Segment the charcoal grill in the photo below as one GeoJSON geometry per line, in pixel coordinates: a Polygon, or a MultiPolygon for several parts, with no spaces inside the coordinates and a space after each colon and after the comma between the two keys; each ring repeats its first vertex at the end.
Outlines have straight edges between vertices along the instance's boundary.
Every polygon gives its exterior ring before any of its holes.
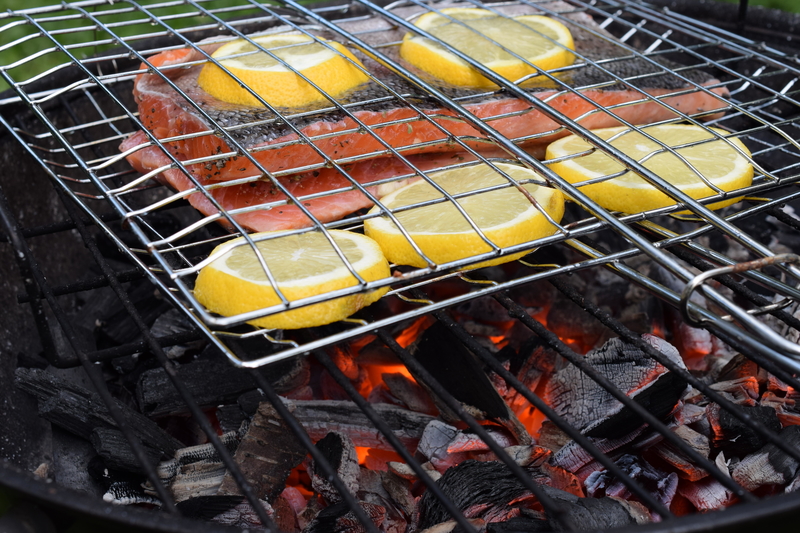
{"type": "MultiPolygon", "coordinates": [[[[571,275],[606,270],[653,294],[792,386],[800,364],[800,346],[787,339],[790,328],[798,329],[792,302],[798,300],[796,256],[778,254],[760,227],[768,215],[796,233],[799,222],[780,208],[796,201],[800,164],[798,137],[798,60],[783,44],[761,43],[720,28],[636,1],[571,1],[567,12],[546,1],[512,2],[536,7],[575,29],[582,24],[568,15],[584,12],[614,37],[613,46],[661,70],[660,58],[712,72],[731,93],[723,116],[704,123],[703,116],[676,110],[673,121],[720,127],[741,136],[752,152],[757,171],[753,186],[698,203],[556,110],[471,60],[472,64],[509,94],[526,100],[566,131],[577,133],[678,200],[677,206],[627,215],[608,212],[494,128],[466,112],[463,103],[403,66],[390,53],[397,42],[371,48],[369,31],[353,34],[343,31],[347,21],[375,15],[398,28],[413,31],[412,23],[396,14],[398,8],[436,9],[420,2],[303,5],[287,0],[276,6],[246,2],[107,2],[91,0],[1,14],[0,29],[7,50],[34,44],[37,50],[15,64],[0,67],[0,74],[12,88],[0,95],[0,121],[4,127],[1,214],[9,249],[6,279],[20,280],[4,296],[8,345],[24,366],[48,365],[61,370],[81,365],[120,426],[163,503],[162,512],[114,507],[35,480],[22,471],[35,469],[36,428],[22,428],[19,442],[8,446],[1,484],[50,503],[59,500],[77,512],[156,530],[224,530],[181,517],[141,445],[115,405],[98,364],[122,356],[142,352],[168,370],[173,386],[265,524],[273,526],[192,394],[171,369],[165,348],[199,339],[214,345],[232,365],[251,370],[310,352],[391,441],[392,433],[327,356],[326,349],[373,333],[481,437],[490,441],[481,426],[392,336],[393,326],[430,314],[446,325],[487,365],[619,477],[651,509],[666,519],[662,523],[636,529],[691,530],[744,527],[759,517],[796,514],[800,501],[792,495],[760,499],[741,488],[709,461],[697,455],[663,423],[616,389],[613,394],[744,502],[730,511],[677,519],[622,472],[608,458],[511,375],[447,313],[456,306],[490,295],[568,360],[580,362],[574,351],[514,302],[515,290],[548,279],[618,336],[641,343],[636,334],[591,301],[585,301],[563,282],[571,275]],[[515,160],[534,169],[580,204],[552,237],[442,265],[395,270],[395,277],[234,317],[219,317],[209,312],[192,296],[192,282],[212,247],[230,236],[213,222],[221,217],[242,232],[232,212],[203,218],[152,176],[139,177],[116,150],[121,140],[141,129],[131,91],[132,81],[149,55],[223,34],[238,36],[282,24],[301,30],[320,28],[389,65],[416,90],[432,95],[515,160]],[[243,325],[248,319],[388,285],[392,288],[386,299],[403,300],[400,312],[389,314],[369,309],[339,324],[314,332],[267,331],[243,325]],[[140,332],[140,340],[110,347],[87,346],[81,330],[93,323],[76,310],[92,290],[113,293],[140,332]],[[148,278],[167,304],[183,312],[193,326],[189,330],[156,338],[128,292],[128,282],[148,278]],[[493,257],[539,248],[540,252],[523,260],[531,267],[509,279],[492,272],[459,270],[493,257]],[[678,285],[669,287],[632,267],[630,259],[645,256],[673,275],[678,285]],[[60,65],[30,79],[20,79],[17,67],[49,55],[61,57],[60,65]],[[703,205],[733,195],[748,200],[719,213],[703,205]],[[546,250],[567,249],[574,260],[553,264],[546,250]],[[714,243],[735,241],[735,258],[714,243]],[[727,283],[735,296],[708,281],[712,276],[727,283]],[[459,290],[442,294],[436,287],[455,283],[459,290]],[[96,274],[79,277],[91,264],[96,274]],[[703,294],[706,304],[698,304],[693,293],[703,294]],[[18,312],[19,301],[31,310],[18,312]]],[[[252,377],[323,468],[330,468],[262,375],[252,377]]],[[[395,438],[392,442],[466,532],[474,529],[395,438]]],[[[732,405],[707,385],[650,348],[647,352],[725,409],[732,405]]],[[[579,54],[578,64],[592,63],[609,77],[601,86],[633,86],[636,80],[579,54]]],[[[736,414],[799,462],[800,453],[755,419],[736,414]]],[[[357,214],[326,225],[314,219],[314,230],[341,228],[359,231],[367,214],[357,214]]],[[[531,480],[524,481],[553,519],[559,520],[558,506],[531,480]]],[[[375,528],[335,475],[334,483],[367,531],[375,528]]],[[[9,418],[23,422],[30,400],[16,399],[9,418]]],[[[386,100],[415,105],[410,96],[387,89],[386,100]]],[[[544,73],[559,90],[576,92],[555,73],[544,73]]],[[[522,479],[522,470],[494,444],[493,450],[522,479]]],[[[215,123],[213,132],[235,144],[230,128],[215,123]]],[[[323,164],[341,169],[344,162],[326,156],[323,164]]],[[[588,375],[614,390],[600,374],[587,367],[588,375]]],[[[350,110],[332,100],[334,110],[346,116],[350,110]]],[[[290,125],[302,118],[282,115],[279,120],[290,125]]],[[[491,10],[504,5],[471,3],[491,10]]],[[[385,153],[404,157],[387,145],[385,153]]],[[[148,69],[164,78],[167,70],[148,69]]]]}

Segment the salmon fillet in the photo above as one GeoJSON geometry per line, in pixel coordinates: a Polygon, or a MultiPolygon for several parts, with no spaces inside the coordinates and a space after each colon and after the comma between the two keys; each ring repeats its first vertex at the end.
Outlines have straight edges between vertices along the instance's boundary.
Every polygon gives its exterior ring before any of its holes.
{"type": "MultiPolygon", "coordinates": [[[[312,226],[314,222],[289,198],[270,181],[258,180],[242,184],[229,184],[225,182],[208,183],[207,188],[208,194],[238,223],[246,229],[257,232],[294,229],[312,226]]],[[[328,168],[276,178],[295,199],[299,200],[315,218],[323,222],[338,220],[358,210],[372,206],[373,202],[339,171],[328,168]],[[321,193],[325,196],[308,198],[321,193]]],[[[379,198],[407,184],[420,179],[419,175],[412,177],[402,177],[413,174],[414,170],[401,160],[393,157],[382,157],[343,166],[351,178],[363,185],[369,193],[379,198]]],[[[464,153],[410,155],[406,160],[422,172],[477,159],[472,154],[464,153]]],[[[170,165],[171,161],[160,147],[150,146],[138,152],[131,162],[137,171],[144,174],[170,165]]],[[[171,168],[160,173],[160,179],[178,192],[199,191],[182,170],[171,168]]],[[[210,199],[202,192],[194,192],[185,197],[192,206],[206,216],[215,216],[220,212],[210,199]]],[[[137,132],[123,142],[122,150],[147,142],[144,132],[137,132]]],[[[503,157],[502,152],[487,152],[484,157],[503,157]]],[[[230,222],[221,216],[218,221],[231,230],[230,222]]]]}
{"type": "MultiPolygon", "coordinates": [[[[391,177],[390,173],[408,174],[408,166],[387,154],[385,143],[429,170],[450,162],[445,155],[464,150],[452,137],[481,152],[495,148],[484,135],[429,96],[368,57],[359,55],[367,70],[407,100],[394,99],[379,83],[371,82],[339,100],[370,132],[340,110],[329,108],[281,109],[282,118],[265,108],[231,104],[215,99],[196,84],[205,57],[198,49],[184,48],[166,51],[147,59],[186,95],[185,98],[156,72],[138,75],[133,86],[142,124],[159,140],[194,134],[198,135],[161,143],[178,161],[207,160],[185,166],[201,184],[264,176],[261,170],[214,131],[205,114],[229,133],[267,173],[301,171],[295,178],[280,178],[280,183],[294,187],[302,195],[336,189],[353,185],[335,170],[324,168],[326,158],[351,163],[354,178],[363,183],[391,177]],[[287,119],[313,146],[286,125],[287,119]],[[316,165],[315,173],[301,172],[316,165]],[[419,112],[407,104],[413,101],[419,112]]],[[[612,113],[632,124],[646,124],[674,118],[676,114],[651,98],[655,97],[679,111],[706,119],[718,116],[726,107],[727,90],[713,77],[698,69],[680,69],[680,78],[670,71],[678,66],[661,59],[662,67],[632,56],[613,42],[586,14],[574,13],[567,16],[595,33],[571,26],[577,51],[593,61],[623,58],[602,63],[602,68],[589,64],[579,65],[558,75],[576,91],[539,86],[525,89],[533,96],[590,129],[620,125],[612,113]],[[605,70],[630,81],[635,89],[615,81],[605,70]],[[706,92],[696,86],[710,87],[706,92]]],[[[535,149],[569,132],[522,99],[478,91],[443,86],[439,89],[460,101],[465,108],[526,149],[535,149]]],[[[308,226],[312,221],[295,206],[267,209],[273,203],[286,200],[273,182],[213,189],[212,193],[225,210],[263,205],[265,210],[235,215],[237,220],[252,230],[281,229],[308,226]]],[[[369,199],[357,190],[304,201],[323,224],[370,205],[369,199]]],[[[378,16],[338,24],[376,46],[401,40],[403,33],[378,16]]],[[[137,133],[123,143],[122,150],[139,149],[127,157],[135,169],[152,170],[170,162],[160,148],[149,146],[145,135],[137,133]]],[[[165,171],[163,179],[179,191],[194,188],[182,171],[165,171]]],[[[206,215],[217,211],[203,194],[193,194],[188,200],[206,215]]],[[[532,6],[507,6],[508,15],[536,13],[532,6]]],[[[396,45],[380,49],[398,61],[396,45]]],[[[202,45],[204,51],[211,54],[220,44],[202,45]]],[[[316,31],[320,36],[329,39],[337,37],[316,31]]],[[[388,186],[374,189],[379,196],[388,186]]],[[[400,17],[412,16],[401,9],[400,17]]]]}

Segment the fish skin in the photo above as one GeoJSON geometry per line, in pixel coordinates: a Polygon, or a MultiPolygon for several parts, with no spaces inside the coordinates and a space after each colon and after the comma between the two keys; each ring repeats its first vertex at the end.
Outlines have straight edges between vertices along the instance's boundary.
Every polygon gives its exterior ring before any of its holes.
{"type": "MultiPolygon", "coordinates": [[[[314,222],[294,203],[275,205],[288,199],[270,180],[259,180],[248,183],[227,185],[223,182],[209,183],[218,186],[207,191],[233,219],[246,229],[257,232],[295,229],[312,226],[314,222]],[[251,211],[237,214],[236,209],[256,208],[251,211]]],[[[360,209],[371,207],[374,203],[359,190],[348,190],[319,197],[302,199],[303,196],[353,187],[352,183],[336,169],[324,168],[317,170],[276,178],[294,198],[301,198],[302,203],[318,221],[324,223],[338,220],[360,209]]],[[[384,156],[344,166],[350,176],[378,198],[419,179],[419,176],[402,178],[415,171],[398,158],[384,156]],[[377,183],[389,178],[395,178],[386,183],[377,183]]],[[[459,163],[476,160],[475,156],[465,153],[411,155],[407,160],[418,169],[424,172],[459,163]]],[[[135,158],[129,158],[134,169],[143,174],[169,166],[172,161],[159,146],[148,146],[138,151],[135,158]]],[[[170,168],[159,173],[157,178],[180,192],[198,189],[181,169],[170,168]]],[[[213,216],[219,212],[210,199],[200,191],[186,197],[190,204],[204,215],[213,216]]],[[[121,147],[122,152],[149,142],[145,133],[140,131],[125,140],[121,147]]],[[[488,152],[483,157],[504,157],[502,152],[488,152]]],[[[219,222],[229,229],[234,229],[229,221],[223,218],[219,222]]]]}
{"type": "MultiPolygon", "coordinates": [[[[354,157],[365,160],[349,164],[349,174],[363,185],[411,172],[398,158],[386,157],[384,145],[371,134],[344,131],[358,129],[358,124],[337,109],[280,110],[305,136],[312,137],[343,132],[308,144],[289,144],[299,137],[266,108],[228,104],[211,97],[195,82],[203,65],[189,66],[191,62],[205,59],[199,50],[185,48],[165,51],[147,59],[239,143],[269,172],[283,172],[326,163],[316,150],[336,160],[354,157]]],[[[705,114],[704,120],[722,115],[728,91],[709,75],[698,69],[683,69],[681,75],[698,85],[709,86],[710,92],[692,91],[685,81],[641,59],[627,58],[603,63],[604,68],[625,79],[632,79],[638,90],[619,84],[579,91],[584,98],[572,92],[545,87],[527,88],[532,95],[591,129],[620,125],[604,108],[644,100],[612,111],[622,119],[636,125],[670,119],[676,115],[642,94],[665,98],[661,101],[688,114],[705,114]]],[[[430,97],[368,57],[357,54],[368,70],[434,120],[435,126],[401,101],[359,104],[389,94],[373,81],[341,98],[354,115],[423,172],[454,163],[454,152],[465,149],[450,139],[455,135],[470,147],[483,153],[497,148],[485,136],[430,97]],[[400,124],[387,124],[399,120],[408,120],[400,124]],[[432,145],[413,146],[426,141],[432,145]]],[[[542,151],[544,144],[569,133],[524,100],[475,90],[445,86],[417,70],[420,75],[450,97],[459,98],[464,107],[511,139],[554,132],[519,144],[531,152],[542,151]],[[509,113],[521,113],[512,117],[492,118],[509,113]]],[[[274,205],[287,198],[268,178],[248,184],[213,188],[209,192],[226,211],[261,206],[254,211],[232,215],[235,220],[250,231],[266,231],[306,227],[314,223],[294,204],[274,205]]],[[[191,104],[155,73],[143,73],[135,79],[134,92],[143,125],[158,139],[215,130],[191,104]]],[[[217,187],[223,181],[264,175],[245,155],[224,155],[235,152],[223,138],[210,134],[161,144],[180,161],[211,157],[209,162],[185,165],[201,185],[217,187]]],[[[578,52],[591,60],[615,58],[623,53],[605,33],[584,13],[572,13],[567,16],[595,33],[571,27],[578,52]]],[[[373,204],[361,191],[353,190],[302,201],[321,223],[337,220],[373,204]]],[[[353,186],[335,169],[323,168],[278,179],[294,197],[353,186]]],[[[122,143],[122,151],[137,149],[126,157],[134,168],[144,173],[169,165],[171,161],[159,147],[151,146],[143,132],[137,132],[122,143]]],[[[403,33],[379,16],[341,22],[341,26],[376,45],[400,41],[403,33]]],[[[608,74],[589,64],[558,75],[572,87],[588,87],[609,82],[608,74]]],[[[180,192],[196,188],[181,170],[171,169],[161,172],[159,178],[180,192]]],[[[218,211],[204,193],[189,194],[188,201],[204,215],[214,215],[218,211]]],[[[378,198],[407,182],[399,179],[380,186],[366,186],[378,198]]],[[[509,15],[530,14],[530,6],[506,6],[509,15]]],[[[395,46],[382,49],[394,59],[398,59],[395,46]]],[[[400,9],[397,14],[409,20],[413,13],[400,9]]],[[[200,46],[211,54],[220,44],[200,46]]],[[[455,158],[468,161],[472,156],[455,153],[455,158]]],[[[493,151],[494,157],[508,157],[505,153],[493,151]]],[[[330,39],[336,36],[317,31],[323,37],[330,39]]],[[[666,69],[675,66],[660,59],[666,69]]]]}

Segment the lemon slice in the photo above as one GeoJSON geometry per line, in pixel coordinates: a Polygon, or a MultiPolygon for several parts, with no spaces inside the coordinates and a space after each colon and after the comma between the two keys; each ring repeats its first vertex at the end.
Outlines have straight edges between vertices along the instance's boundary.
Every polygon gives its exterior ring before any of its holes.
{"type": "MultiPolygon", "coordinates": [[[[440,12],[464,23],[463,25],[435,12],[426,13],[416,21],[415,25],[471,57],[508,80],[513,81],[537,72],[536,69],[492,43],[486,37],[512,51],[529,62],[545,70],[558,68],[572,64],[574,60],[574,43],[570,31],[561,23],[548,17],[533,15],[510,18],[496,15],[488,10],[472,8],[446,8],[440,12]]],[[[491,88],[497,86],[440,44],[408,32],[404,37],[400,50],[401,57],[418,68],[452,85],[471,87],[491,88]]]]}
{"type": "MultiPolygon", "coordinates": [[[[280,107],[301,107],[326,100],[324,96],[295,72],[300,72],[329,95],[337,97],[368,81],[368,77],[346,58],[357,64],[362,65],[345,47],[335,41],[324,41],[338,52],[333,51],[306,35],[292,34],[278,34],[251,38],[254,42],[278,56],[295,70],[289,69],[266,53],[261,51],[244,39],[235,40],[222,46],[211,55],[270,104],[280,107]]],[[[198,79],[201,88],[216,98],[231,103],[242,105],[261,106],[260,102],[234,79],[212,62],[203,67],[198,79]]]]}
{"type": "MultiPolygon", "coordinates": [[[[349,271],[325,236],[317,231],[257,242],[258,247],[281,292],[290,302],[340,289],[357,285],[358,281],[349,271]]],[[[253,250],[242,237],[217,246],[212,255],[227,249],[223,255],[200,270],[195,285],[194,294],[198,301],[209,310],[225,316],[231,316],[280,304],[281,300],[265,274],[253,250]]],[[[343,319],[379,299],[387,291],[388,287],[366,292],[362,292],[253,320],[251,324],[271,329],[295,329],[323,325],[343,319]]],[[[330,235],[358,274],[367,282],[390,277],[389,265],[381,250],[373,240],[362,235],[346,231],[330,230],[330,235]]],[[[252,235],[253,240],[275,233],[266,232],[252,235]]]]}
{"type": "MultiPolygon", "coordinates": [[[[726,141],[718,138],[705,128],[692,125],[669,124],[641,128],[646,133],[667,146],[674,147],[702,141],[709,141],[675,150],[707,180],[723,191],[730,192],[751,185],[753,176],[753,168],[748,159],[750,152],[737,137],[730,137],[726,141]],[[738,147],[746,157],[732,146],[738,147]]],[[[662,146],[638,132],[630,131],[610,141],[611,145],[634,159],[693,198],[700,199],[719,193],[710,187],[680,158],[666,151],[652,156],[653,152],[665,150],[662,146]]],[[[617,177],[598,183],[580,186],[580,190],[606,209],[628,213],[634,213],[674,205],[676,201],[633,172],[628,172],[617,177]]],[[[620,172],[625,169],[624,165],[598,150],[591,154],[552,164],[551,168],[570,183],[576,183],[620,172]]],[[[575,135],[550,143],[546,152],[547,159],[560,158],[590,149],[591,145],[575,135]]],[[[607,139],[626,131],[625,127],[593,130],[600,138],[607,139]]],[[[741,196],[710,204],[708,208],[717,209],[739,202],[741,196]]],[[[723,137],[729,134],[724,130],[711,128],[723,137]]]]}
{"type": "MultiPolygon", "coordinates": [[[[557,229],[532,203],[527,196],[514,186],[496,187],[502,185],[509,185],[510,181],[486,164],[431,173],[428,177],[451,195],[496,188],[456,199],[459,204],[491,242],[501,248],[524,243],[555,233],[557,229]]],[[[397,190],[381,199],[381,204],[394,211],[396,217],[425,255],[438,264],[466,258],[490,251],[491,247],[481,238],[452,202],[446,201],[399,211],[399,208],[445,197],[425,179],[397,190]]],[[[377,241],[387,258],[394,263],[423,267],[428,266],[390,219],[385,216],[365,220],[365,233],[377,241]]],[[[563,195],[557,190],[530,182],[530,180],[543,181],[539,175],[524,167],[498,163],[497,167],[522,184],[525,190],[554,221],[559,222],[564,212],[563,195]]],[[[528,251],[481,262],[476,267],[494,265],[514,260],[530,252],[528,251]]],[[[378,214],[381,210],[376,206],[369,213],[378,214]]]]}

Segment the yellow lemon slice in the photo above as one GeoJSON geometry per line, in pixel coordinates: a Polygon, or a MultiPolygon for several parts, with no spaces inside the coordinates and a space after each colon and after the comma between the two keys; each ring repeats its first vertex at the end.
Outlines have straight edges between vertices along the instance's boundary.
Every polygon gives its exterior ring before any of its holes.
{"type": "MultiPolygon", "coordinates": [[[[358,281],[349,271],[325,236],[317,231],[257,242],[258,247],[281,292],[290,302],[357,285],[358,281]]],[[[226,250],[221,257],[202,268],[196,280],[194,294],[198,301],[209,310],[225,316],[231,316],[280,304],[281,300],[265,274],[252,248],[240,237],[217,247],[212,254],[226,250]]],[[[271,329],[295,329],[323,325],[343,319],[377,300],[388,291],[388,287],[350,295],[253,320],[251,324],[271,329]]],[[[379,246],[370,238],[349,231],[330,230],[331,236],[355,270],[365,281],[374,281],[390,276],[389,266],[379,246]]],[[[254,240],[272,233],[252,234],[254,240]]]]}
{"type": "MultiPolygon", "coordinates": [[[[306,35],[292,34],[278,34],[251,38],[254,42],[269,50],[293,68],[288,68],[244,39],[235,40],[222,46],[212,54],[222,65],[272,105],[280,107],[301,107],[326,100],[324,96],[295,72],[300,72],[329,95],[337,97],[368,81],[368,77],[346,58],[362,65],[345,47],[335,41],[325,41],[339,53],[333,51],[306,35]]],[[[215,64],[209,63],[203,67],[198,79],[201,88],[216,98],[234,104],[257,106],[262,105],[253,95],[215,64]]]]}
{"type": "MultiPolygon", "coordinates": [[[[451,195],[481,191],[471,195],[457,198],[459,204],[489,240],[499,247],[506,247],[529,242],[554,233],[558,229],[532,204],[529,194],[555,222],[560,222],[564,209],[563,195],[557,190],[531,182],[530,180],[543,181],[539,175],[524,167],[499,163],[495,165],[522,185],[527,195],[514,186],[499,187],[511,182],[487,164],[483,164],[431,173],[428,177],[451,195]]],[[[394,212],[397,219],[425,255],[438,264],[466,258],[491,251],[491,247],[482,239],[452,202],[446,201],[403,210],[399,208],[446,197],[425,179],[400,189],[382,198],[381,203],[394,212]]],[[[365,234],[376,240],[389,260],[395,263],[423,267],[428,265],[413,248],[393,222],[385,216],[365,220],[365,234]]],[[[523,252],[480,263],[477,267],[493,265],[511,261],[527,254],[523,252]]],[[[369,213],[378,214],[381,210],[376,206],[369,213]]]]}
{"type": "MultiPolygon", "coordinates": [[[[509,18],[496,15],[488,10],[472,8],[446,8],[440,12],[463,23],[463,25],[435,12],[425,13],[414,24],[511,81],[536,73],[536,69],[492,43],[486,37],[512,51],[532,64],[546,70],[558,68],[572,64],[574,60],[574,43],[570,31],[561,23],[548,17],[534,15],[509,18]]],[[[428,39],[409,33],[404,36],[400,49],[400,56],[418,68],[452,85],[469,87],[492,88],[497,86],[441,45],[428,39]]]]}
{"type": "MultiPolygon", "coordinates": [[[[610,144],[634,159],[693,198],[700,199],[719,193],[710,187],[680,158],[666,151],[660,143],[672,147],[701,142],[695,145],[676,149],[677,153],[687,161],[708,181],[726,193],[751,185],[753,177],[753,167],[749,161],[750,153],[744,144],[737,138],[720,139],[704,128],[693,125],[670,124],[646,127],[641,129],[660,142],[654,142],[638,132],[630,131],[611,140],[610,144]],[[732,146],[737,146],[741,153],[732,146]]],[[[634,213],[674,205],[676,201],[633,172],[628,172],[618,177],[592,184],[580,186],[580,190],[606,209],[628,213],[634,213]]],[[[552,164],[551,168],[570,183],[576,183],[617,173],[625,169],[624,165],[598,150],[591,154],[552,164]]],[[[592,146],[577,136],[568,136],[549,144],[546,153],[547,159],[559,158],[589,150],[592,146]]],[[[595,135],[607,140],[627,130],[623,127],[594,130],[595,135]]],[[[739,202],[740,196],[708,205],[714,210],[739,202]]],[[[729,135],[725,130],[711,128],[722,136],[729,135]]]]}

